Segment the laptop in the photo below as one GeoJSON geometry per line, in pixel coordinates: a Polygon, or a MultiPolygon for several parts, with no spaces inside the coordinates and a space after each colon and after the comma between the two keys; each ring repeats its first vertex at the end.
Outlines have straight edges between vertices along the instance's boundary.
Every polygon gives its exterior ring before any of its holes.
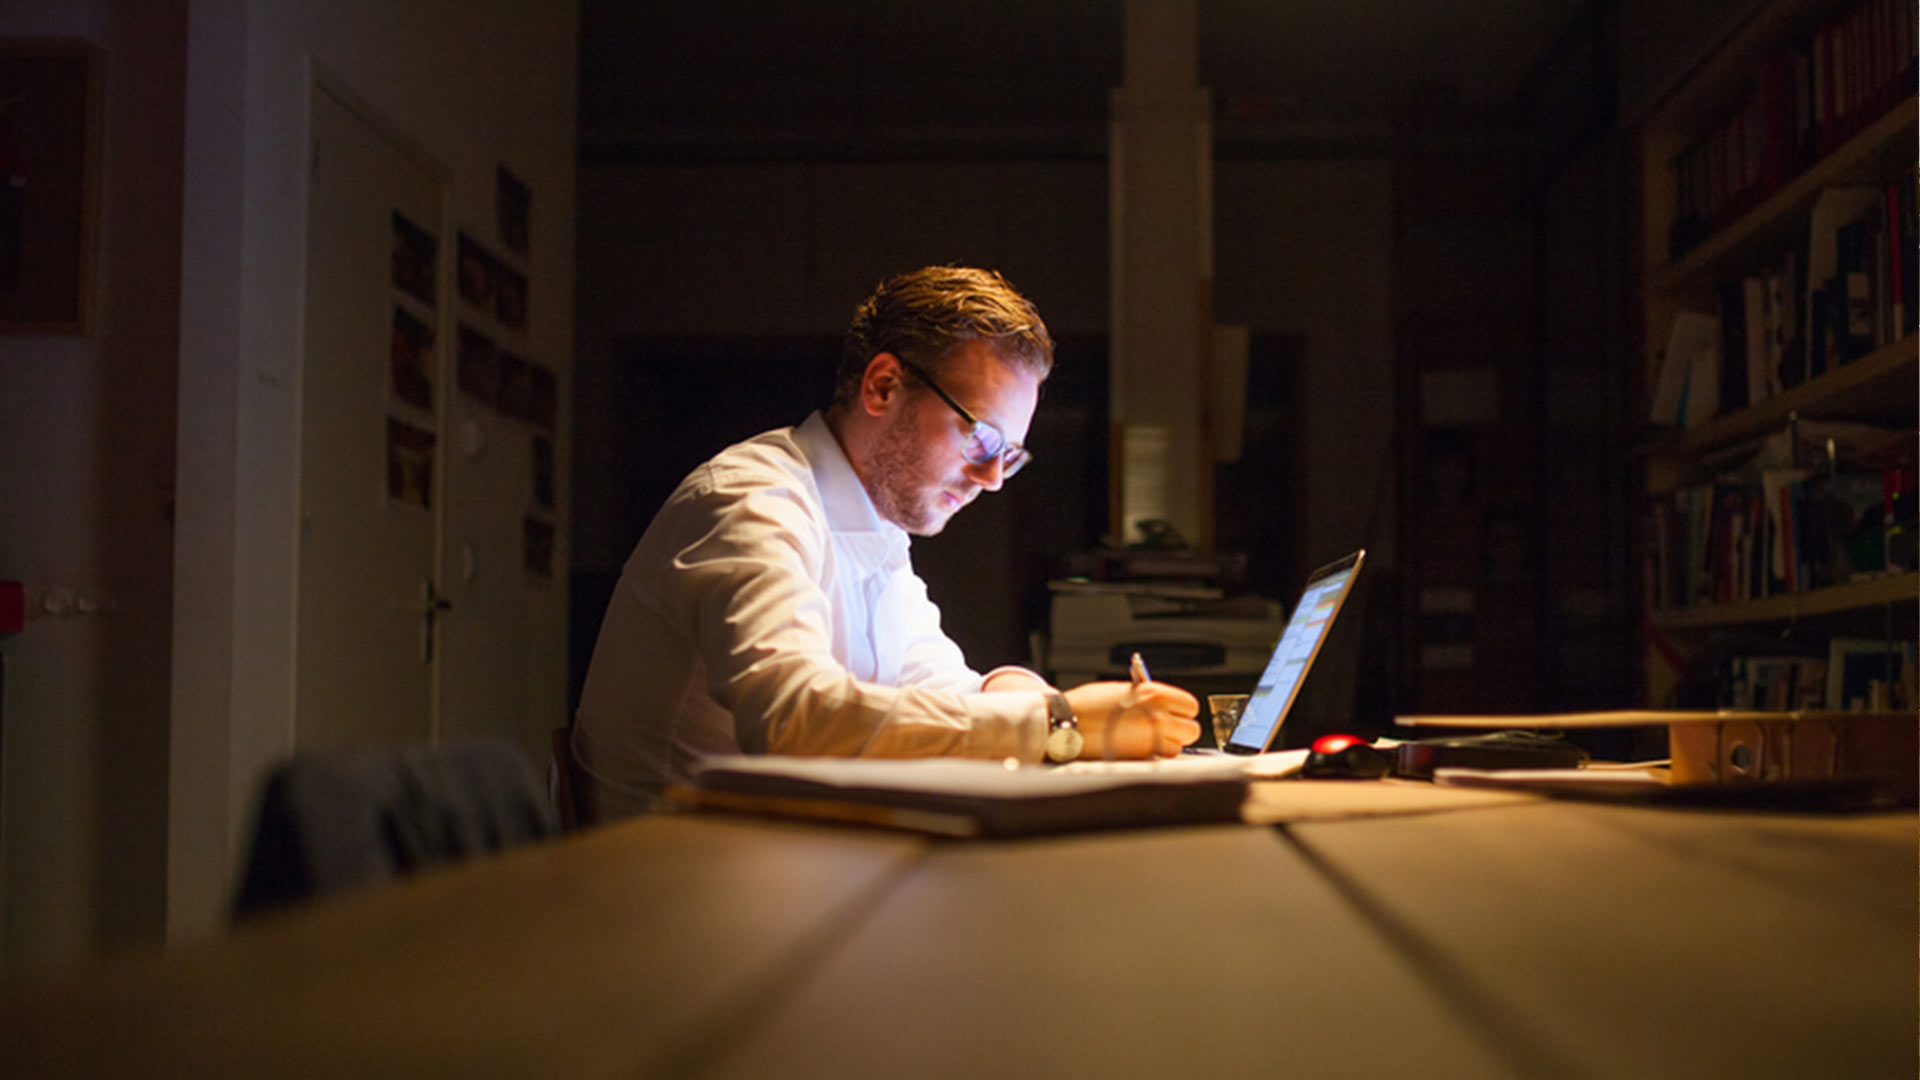
{"type": "Polygon", "coordinates": [[[1309,577],[1303,592],[1253,689],[1240,721],[1224,749],[1190,747],[1178,758],[1143,761],[1077,761],[1058,767],[1069,772],[1149,771],[1178,767],[1208,774],[1244,772],[1248,766],[1268,764],[1270,758],[1249,759],[1261,754],[1279,758],[1282,753],[1273,751],[1279,732],[1340,610],[1352,590],[1366,552],[1359,550],[1315,570],[1309,577]]]}
{"type": "Polygon", "coordinates": [[[1365,553],[1363,548],[1313,571],[1265,668],[1258,679],[1239,722],[1225,747],[1212,752],[1246,756],[1271,751],[1286,717],[1357,578],[1365,553]]]}

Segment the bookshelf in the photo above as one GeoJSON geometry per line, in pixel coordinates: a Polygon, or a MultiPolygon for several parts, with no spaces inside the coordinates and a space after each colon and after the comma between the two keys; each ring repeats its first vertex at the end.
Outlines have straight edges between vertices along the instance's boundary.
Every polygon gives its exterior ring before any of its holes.
{"type": "Polygon", "coordinates": [[[1747,213],[1675,261],[1659,269],[1648,283],[1650,289],[1667,292],[1685,288],[1691,282],[1710,279],[1716,270],[1787,242],[1795,222],[1804,217],[1821,190],[1878,179],[1888,173],[1890,165],[1904,151],[1910,160],[1916,134],[1915,97],[1909,96],[1904,103],[1893,109],[1834,152],[1821,159],[1747,213]]]}
{"type": "Polygon", "coordinates": [[[1874,418],[1890,424],[1913,417],[1915,399],[1920,397],[1920,365],[1916,365],[1916,343],[1911,334],[1876,350],[1873,354],[1735,412],[1716,416],[1696,428],[1664,433],[1648,450],[1649,489],[1669,492],[1688,464],[1709,451],[1784,429],[1795,416],[1804,419],[1874,418]]]}
{"type": "MultiPolygon", "coordinates": [[[[1915,10],[1908,0],[1763,0],[1641,118],[1636,134],[1637,267],[1641,353],[1636,395],[1651,431],[1640,450],[1642,506],[1636,524],[1645,633],[1642,695],[1648,705],[1713,705],[1714,665],[1762,649],[1822,660],[1834,640],[1884,636],[1896,648],[1915,639],[1920,580],[1911,550],[1920,338],[1916,327],[1913,208],[1916,186],[1915,10]],[[1666,355],[1678,320],[1711,318],[1713,343],[1688,361],[1666,355]],[[1664,389],[1689,376],[1687,392],[1711,394],[1700,415],[1662,413],[1664,389]],[[1838,422],[1868,424],[1890,434],[1831,449],[1824,441],[1838,422]]],[[[1911,689],[1892,688],[1900,708],[1912,708],[1911,689]]]]}
{"type": "Polygon", "coordinates": [[[1920,572],[1907,572],[1857,580],[1824,588],[1774,596],[1738,604],[1697,606],[1657,610],[1649,616],[1656,626],[1669,629],[1693,629],[1776,622],[1846,613],[1904,602],[1911,604],[1920,588],[1920,572]]]}

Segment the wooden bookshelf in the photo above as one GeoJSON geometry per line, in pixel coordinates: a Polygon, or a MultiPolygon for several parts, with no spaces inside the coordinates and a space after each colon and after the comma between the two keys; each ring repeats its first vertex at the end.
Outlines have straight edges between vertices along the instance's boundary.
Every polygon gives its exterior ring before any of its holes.
{"type": "Polygon", "coordinates": [[[1649,291],[1664,293],[1684,292],[1693,284],[1709,283],[1721,272],[1751,258],[1754,254],[1785,246],[1794,230],[1825,188],[1882,181],[1900,160],[1912,168],[1916,135],[1916,97],[1910,97],[1733,222],[1672,263],[1654,272],[1645,285],[1649,291]]]}
{"type": "Polygon", "coordinates": [[[1673,477],[1684,464],[1709,451],[1781,430],[1794,415],[1802,419],[1877,419],[1894,422],[1911,421],[1920,391],[1920,336],[1909,335],[1864,357],[1742,410],[1717,416],[1694,428],[1670,433],[1649,448],[1649,490],[1670,490],[1673,477]]]}
{"type": "MultiPolygon", "coordinates": [[[[1745,280],[1775,272],[1783,255],[1801,244],[1798,266],[1805,267],[1807,223],[1825,191],[1867,185],[1892,191],[1914,185],[1920,99],[1897,81],[1914,71],[1909,56],[1904,74],[1894,74],[1887,63],[1874,70],[1879,85],[1848,83],[1849,111],[1834,123],[1848,133],[1817,158],[1758,193],[1717,188],[1711,193],[1721,206],[1745,206],[1677,256],[1669,256],[1669,239],[1715,209],[1683,206],[1684,170],[1704,146],[1725,153],[1717,139],[1744,110],[1782,69],[1768,65],[1822,34],[1853,49],[1880,39],[1897,48],[1902,38],[1867,39],[1913,17],[1883,0],[1764,0],[1731,34],[1712,45],[1661,101],[1639,117],[1637,185],[1642,393],[1651,397],[1674,318],[1681,311],[1719,313],[1721,299],[1745,280]],[[1851,36],[1833,36],[1860,9],[1873,15],[1850,25],[1851,36]]],[[[1654,534],[1653,503],[1671,499],[1680,488],[1720,476],[1730,452],[1801,420],[1856,421],[1913,434],[1920,400],[1920,334],[1901,326],[1895,339],[1766,399],[1644,443],[1642,453],[1647,598],[1662,594],[1667,582],[1654,571],[1671,557],[1665,540],[1654,534]]],[[[1858,632],[1863,620],[1892,628],[1893,637],[1913,639],[1920,572],[1901,566],[1897,572],[1744,602],[1647,609],[1643,700],[1660,706],[1685,676],[1697,679],[1689,652],[1722,635],[1778,626],[1798,655],[1816,655],[1831,638],[1858,632]],[[1892,606],[1900,613],[1882,621],[1872,613],[1892,606]]],[[[1781,147],[1774,105],[1751,105],[1759,110],[1765,146],[1743,148],[1764,162],[1781,147]]],[[[1877,312],[1898,303],[1898,293],[1881,297],[1877,312]]],[[[1887,213],[1878,228],[1899,229],[1895,214],[1887,213]]],[[[1913,446],[1894,460],[1911,467],[1913,446]]],[[[1884,48],[1868,57],[1875,62],[1890,59],[1884,48]]],[[[1716,185],[1729,177],[1710,171],[1716,185]]]]}
{"type": "Polygon", "coordinates": [[[1791,621],[1798,618],[1814,618],[1904,602],[1913,604],[1920,595],[1920,572],[1906,572],[1856,581],[1821,589],[1778,595],[1742,604],[1711,605],[1653,610],[1649,616],[1654,625],[1667,629],[1695,629],[1749,624],[1791,621]]]}

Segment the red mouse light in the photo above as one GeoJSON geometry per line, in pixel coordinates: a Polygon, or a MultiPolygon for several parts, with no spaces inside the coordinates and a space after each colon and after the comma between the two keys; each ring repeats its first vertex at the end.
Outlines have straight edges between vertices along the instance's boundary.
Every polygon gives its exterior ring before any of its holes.
{"type": "Polygon", "coordinates": [[[1311,743],[1311,750],[1301,768],[1300,776],[1316,779],[1375,779],[1386,775],[1393,769],[1393,756],[1390,752],[1373,746],[1369,741],[1347,734],[1327,734],[1311,743]]]}
{"type": "Polygon", "coordinates": [[[1320,737],[1311,744],[1311,752],[1332,755],[1340,753],[1355,745],[1367,745],[1365,741],[1354,736],[1346,734],[1328,734],[1320,737]]]}

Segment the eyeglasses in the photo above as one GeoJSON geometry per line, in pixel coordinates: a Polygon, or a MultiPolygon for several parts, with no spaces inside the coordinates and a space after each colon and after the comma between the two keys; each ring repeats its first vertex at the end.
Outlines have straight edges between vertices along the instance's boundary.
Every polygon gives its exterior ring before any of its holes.
{"type": "Polygon", "coordinates": [[[927,385],[947,405],[972,427],[961,447],[963,459],[972,465],[985,466],[998,459],[1001,464],[1003,479],[1012,477],[1032,459],[1024,445],[1010,444],[999,429],[990,423],[977,419],[950,396],[918,365],[901,359],[901,365],[927,385]]]}

